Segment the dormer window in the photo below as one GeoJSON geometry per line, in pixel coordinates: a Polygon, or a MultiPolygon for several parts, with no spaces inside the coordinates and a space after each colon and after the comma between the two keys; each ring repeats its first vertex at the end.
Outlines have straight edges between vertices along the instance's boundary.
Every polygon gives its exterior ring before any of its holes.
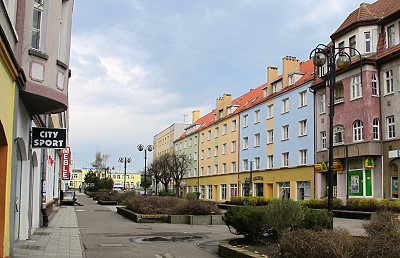
{"type": "Polygon", "coordinates": [[[365,42],[365,53],[371,53],[371,34],[368,30],[368,32],[364,32],[365,42]]]}
{"type": "Polygon", "coordinates": [[[350,56],[355,56],[356,54],[355,47],[356,49],[356,37],[355,35],[349,38],[350,56]]]}
{"type": "Polygon", "coordinates": [[[217,118],[222,118],[223,116],[223,109],[222,109],[220,110],[219,111],[219,117],[217,118]]]}
{"type": "Polygon", "coordinates": [[[289,78],[289,85],[293,85],[295,82],[295,76],[294,75],[290,75],[289,78]]]}
{"type": "Polygon", "coordinates": [[[387,27],[387,48],[393,47],[395,44],[395,30],[394,25],[389,25],[391,26],[387,27]]]}

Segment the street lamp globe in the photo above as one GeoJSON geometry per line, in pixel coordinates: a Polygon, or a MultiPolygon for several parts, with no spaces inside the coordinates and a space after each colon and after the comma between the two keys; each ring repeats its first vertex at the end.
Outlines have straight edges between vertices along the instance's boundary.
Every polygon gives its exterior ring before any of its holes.
{"type": "Polygon", "coordinates": [[[315,55],[313,57],[313,64],[318,67],[322,67],[326,62],[326,54],[320,51],[316,51],[315,55]]]}
{"type": "Polygon", "coordinates": [[[336,64],[337,68],[342,69],[344,69],[350,66],[350,57],[349,59],[348,55],[344,54],[339,54],[338,59],[337,57],[336,64]]]}

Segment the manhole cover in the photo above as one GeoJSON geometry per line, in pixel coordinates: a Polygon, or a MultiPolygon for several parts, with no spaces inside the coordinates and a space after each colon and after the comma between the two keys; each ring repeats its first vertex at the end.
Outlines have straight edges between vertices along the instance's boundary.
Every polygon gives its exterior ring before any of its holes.
{"type": "Polygon", "coordinates": [[[156,242],[193,242],[198,240],[203,239],[203,236],[197,235],[193,235],[189,236],[160,236],[146,237],[142,237],[132,238],[129,240],[133,243],[137,243],[156,242]]]}
{"type": "Polygon", "coordinates": [[[123,244],[113,243],[109,243],[111,244],[99,244],[100,247],[125,247],[125,245],[123,244]]]}

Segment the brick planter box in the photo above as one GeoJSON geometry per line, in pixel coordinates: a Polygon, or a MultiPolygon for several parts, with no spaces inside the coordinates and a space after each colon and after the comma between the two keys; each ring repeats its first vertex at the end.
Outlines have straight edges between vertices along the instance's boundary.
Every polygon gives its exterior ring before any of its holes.
{"type": "Polygon", "coordinates": [[[117,201],[107,200],[109,201],[98,200],[97,203],[101,205],[117,205],[118,203],[117,201]]]}

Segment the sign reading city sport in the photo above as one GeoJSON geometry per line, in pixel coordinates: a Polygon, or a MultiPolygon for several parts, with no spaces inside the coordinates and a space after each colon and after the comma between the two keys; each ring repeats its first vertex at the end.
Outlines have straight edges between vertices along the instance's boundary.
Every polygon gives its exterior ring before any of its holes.
{"type": "Polygon", "coordinates": [[[49,128],[33,127],[32,130],[32,148],[43,148],[62,149],[66,148],[66,137],[67,133],[65,128],[49,128]]]}

